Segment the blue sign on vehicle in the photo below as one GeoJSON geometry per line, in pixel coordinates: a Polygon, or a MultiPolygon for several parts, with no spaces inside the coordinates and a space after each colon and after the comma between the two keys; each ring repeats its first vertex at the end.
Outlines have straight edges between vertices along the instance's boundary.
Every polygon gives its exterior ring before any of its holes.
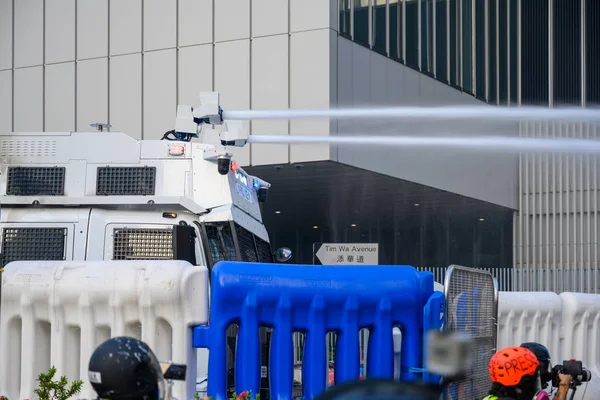
{"type": "Polygon", "coordinates": [[[245,187],[239,183],[236,183],[236,186],[238,194],[248,201],[248,202],[253,203],[252,199],[252,195],[249,189],[245,187]]]}

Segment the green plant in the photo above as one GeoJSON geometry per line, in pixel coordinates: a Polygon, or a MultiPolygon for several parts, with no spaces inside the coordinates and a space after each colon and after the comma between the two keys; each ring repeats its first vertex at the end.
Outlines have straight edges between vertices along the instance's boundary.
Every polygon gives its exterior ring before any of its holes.
{"type": "Polygon", "coordinates": [[[84,381],[78,380],[74,381],[70,385],[66,376],[61,376],[57,381],[53,381],[56,374],[56,369],[53,365],[47,373],[41,373],[38,378],[39,386],[34,392],[38,397],[39,400],[67,400],[80,392],[84,381]]]}

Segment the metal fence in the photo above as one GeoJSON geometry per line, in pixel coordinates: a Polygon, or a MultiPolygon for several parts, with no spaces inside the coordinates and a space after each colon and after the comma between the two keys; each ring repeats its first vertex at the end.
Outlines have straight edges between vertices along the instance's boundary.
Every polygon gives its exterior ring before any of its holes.
{"type": "Polygon", "coordinates": [[[585,266],[576,266],[572,268],[553,268],[548,265],[543,267],[521,268],[514,268],[513,273],[513,290],[518,291],[539,291],[554,292],[558,294],[565,292],[590,293],[598,293],[600,290],[600,270],[594,267],[590,268],[585,266]]]}
{"type": "Polygon", "coordinates": [[[453,400],[470,400],[474,398],[482,398],[488,393],[491,383],[488,368],[490,359],[496,351],[497,341],[498,289],[495,281],[489,271],[453,265],[448,268],[444,286],[447,307],[446,320],[448,331],[464,332],[470,335],[473,341],[472,348],[472,367],[470,372],[460,381],[452,383],[447,389],[446,398],[453,400]]]}
{"type": "MultiPolygon", "coordinates": [[[[485,271],[490,273],[497,281],[499,291],[510,291],[514,290],[513,281],[513,268],[476,268],[476,269],[485,271]]],[[[428,271],[433,273],[435,281],[443,285],[447,272],[450,267],[418,267],[417,269],[420,271],[428,271]]]]}
{"type": "MultiPolygon", "coordinates": [[[[592,293],[598,293],[600,286],[600,269],[584,267],[577,267],[565,269],[554,269],[548,266],[533,268],[477,268],[490,273],[497,281],[499,291],[541,291],[554,292],[558,294],[565,292],[592,293]]],[[[418,267],[418,271],[429,271],[433,273],[435,281],[444,285],[445,274],[449,267],[418,267]]]]}

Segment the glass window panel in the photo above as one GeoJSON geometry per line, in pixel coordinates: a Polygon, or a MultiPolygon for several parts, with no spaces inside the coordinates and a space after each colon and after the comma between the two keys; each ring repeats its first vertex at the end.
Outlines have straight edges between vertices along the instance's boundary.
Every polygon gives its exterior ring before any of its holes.
{"type": "Polygon", "coordinates": [[[485,101],[486,89],[486,78],[485,51],[486,47],[485,36],[485,0],[476,0],[475,3],[475,68],[476,86],[476,92],[475,94],[478,99],[485,101]]]}
{"type": "Polygon", "coordinates": [[[354,41],[365,46],[369,46],[369,17],[368,12],[369,0],[354,0],[354,41]]]}
{"type": "Polygon", "coordinates": [[[372,0],[373,4],[372,18],[373,36],[373,42],[372,49],[380,53],[386,54],[386,0],[372,0]]]}
{"type": "Polygon", "coordinates": [[[518,45],[517,38],[518,30],[517,32],[518,14],[518,0],[509,0],[509,12],[510,18],[509,22],[510,42],[510,74],[509,78],[510,92],[510,104],[518,104],[518,45]]]}
{"type": "Polygon", "coordinates": [[[351,6],[351,0],[339,0],[339,32],[344,36],[350,36],[350,28],[351,6]]]}
{"type": "Polygon", "coordinates": [[[499,10],[498,30],[499,38],[499,57],[498,61],[499,75],[499,104],[504,105],[508,104],[508,41],[507,6],[508,0],[498,0],[499,10]]]}
{"type": "Polygon", "coordinates": [[[448,218],[444,212],[431,211],[427,213],[426,217],[423,258],[424,258],[423,266],[428,267],[446,267],[452,263],[447,259],[448,254],[447,241],[448,218]]]}
{"type": "Polygon", "coordinates": [[[600,104],[600,73],[597,72],[600,70],[600,44],[600,2],[597,0],[586,0],[586,68],[587,72],[586,77],[586,100],[589,105],[596,105],[600,104]]]}
{"type": "Polygon", "coordinates": [[[413,68],[418,69],[418,16],[419,18],[418,9],[418,0],[406,0],[406,64],[413,68]]]}
{"type": "Polygon", "coordinates": [[[462,66],[463,72],[462,83],[462,87],[465,92],[472,93],[473,89],[472,58],[473,35],[472,30],[472,4],[473,0],[462,0],[462,66]]]}
{"type": "Polygon", "coordinates": [[[488,103],[497,104],[497,67],[498,63],[497,54],[497,18],[496,20],[497,12],[497,0],[488,0],[488,25],[489,29],[488,36],[488,51],[489,57],[488,68],[488,86],[489,84],[488,103]]]}
{"type": "Polygon", "coordinates": [[[474,217],[468,214],[471,213],[453,213],[450,217],[450,222],[449,226],[450,234],[449,252],[450,256],[450,263],[467,266],[473,265],[474,257],[474,217]]]}
{"type": "Polygon", "coordinates": [[[433,0],[421,0],[421,68],[423,72],[433,74],[433,0]]]}
{"type": "Polygon", "coordinates": [[[420,252],[421,241],[420,216],[416,216],[409,214],[403,220],[401,224],[398,224],[395,236],[396,246],[396,263],[400,265],[421,266],[421,261],[420,257],[421,251],[420,252]]]}
{"type": "Polygon", "coordinates": [[[403,61],[402,38],[402,25],[403,21],[402,16],[402,4],[401,0],[390,0],[389,5],[389,54],[392,58],[403,61]]]}
{"type": "Polygon", "coordinates": [[[545,106],[549,105],[548,74],[548,0],[528,0],[526,1],[521,1],[521,27],[522,33],[521,37],[522,49],[521,53],[522,59],[521,65],[522,71],[522,103],[532,105],[541,105],[545,106]]]}
{"type": "Polygon", "coordinates": [[[553,79],[554,85],[553,90],[555,106],[566,105],[577,105],[581,104],[581,12],[579,0],[553,0],[554,8],[554,75],[553,79]]]}
{"type": "Polygon", "coordinates": [[[459,23],[460,19],[458,14],[459,8],[459,0],[449,0],[450,2],[450,76],[450,84],[456,86],[459,84],[459,57],[460,53],[458,48],[459,42],[458,40],[459,36],[459,23]]]}
{"type": "Polygon", "coordinates": [[[475,249],[475,266],[478,267],[488,268],[501,266],[502,244],[502,222],[488,217],[481,221],[476,226],[475,249]]]}
{"type": "Polygon", "coordinates": [[[436,53],[436,78],[446,84],[448,80],[447,67],[447,17],[446,13],[447,7],[447,0],[436,0],[436,16],[435,14],[436,31],[435,35],[436,41],[435,49],[436,53]]]}

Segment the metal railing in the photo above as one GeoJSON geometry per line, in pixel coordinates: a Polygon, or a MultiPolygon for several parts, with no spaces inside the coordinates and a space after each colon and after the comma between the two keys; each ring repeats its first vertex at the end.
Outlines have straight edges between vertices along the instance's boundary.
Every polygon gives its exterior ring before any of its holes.
{"type": "MultiPolygon", "coordinates": [[[[510,291],[514,290],[513,281],[513,268],[476,268],[490,273],[497,280],[498,284],[499,291],[510,291]]],[[[443,285],[445,279],[446,273],[449,267],[417,267],[417,270],[422,271],[428,271],[433,273],[435,281],[443,285]]]]}

